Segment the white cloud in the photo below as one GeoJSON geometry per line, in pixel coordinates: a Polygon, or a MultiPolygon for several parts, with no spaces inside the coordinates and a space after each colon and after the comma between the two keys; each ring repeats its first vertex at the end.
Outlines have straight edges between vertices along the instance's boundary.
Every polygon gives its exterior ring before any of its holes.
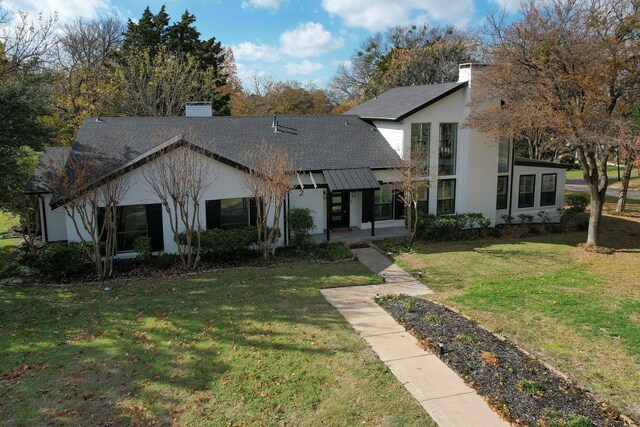
{"type": "Polygon", "coordinates": [[[242,8],[247,9],[265,9],[273,11],[277,11],[281,6],[283,2],[282,0],[246,0],[241,3],[242,8]]]}
{"type": "Polygon", "coordinates": [[[279,59],[278,48],[272,46],[267,44],[258,44],[246,41],[248,42],[243,42],[238,45],[231,46],[236,60],[254,62],[258,61],[269,62],[273,62],[279,59]]]}
{"type": "Polygon", "coordinates": [[[2,5],[8,9],[14,11],[20,11],[32,13],[57,14],[59,20],[64,21],[69,19],[80,18],[92,19],[104,14],[120,14],[117,9],[113,6],[109,0],[3,0],[2,5]]]}
{"type": "MultiPolygon", "coordinates": [[[[387,0],[322,0],[322,6],[326,11],[343,19],[347,26],[364,28],[371,31],[380,31],[396,25],[405,25],[411,23],[416,13],[425,15],[439,21],[459,25],[466,25],[470,20],[473,13],[473,0],[460,0],[456,1],[446,0],[396,0],[392,2],[387,0]]],[[[516,1],[514,0],[491,0],[495,1],[516,1]]]]}
{"type": "Polygon", "coordinates": [[[344,43],[343,39],[334,37],[331,33],[324,28],[322,24],[313,22],[307,22],[298,26],[295,29],[286,31],[280,35],[280,47],[282,52],[289,56],[302,58],[318,56],[342,47],[344,43]]]}
{"type": "Polygon", "coordinates": [[[322,63],[312,62],[306,59],[299,63],[289,62],[283,65],[287,74],[292,75],[307,75],[321,70],[323,67],[322,63]]]}
{"type": "Polygon", "coordinates": [[[497,5],[508,13],[515,13],[519,11],[521,7],[522,1],[520,0],[489,0],[493,3],[497,5]]]}

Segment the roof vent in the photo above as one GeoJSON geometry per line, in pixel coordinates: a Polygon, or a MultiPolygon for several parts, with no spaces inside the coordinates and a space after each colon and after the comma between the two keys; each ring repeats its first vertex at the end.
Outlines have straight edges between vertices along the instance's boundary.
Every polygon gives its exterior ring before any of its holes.
{"type": "Polygon", "coordinates": [[[279,127],[279,123],[277,119],[274,122],[274,133],[280,133],[279,127]]]}
{"type": "Polygon", "coordinates": [[[103,118],[102,120],[98,115],[95,120],[96,123],[100,123],[104,122],[103,118]]]}
{"type": "Polygon", "coordinates": [[[186,117],[212,117],[212,106],[211,102],[190,102],[186,104],[185,113],[186,117]]]}
{"type": "Polygon", "coordinates": [[[277,114],[274,113],[273,115],[273,119],[271,127],[275,129],[277,126],[277,114]]]}

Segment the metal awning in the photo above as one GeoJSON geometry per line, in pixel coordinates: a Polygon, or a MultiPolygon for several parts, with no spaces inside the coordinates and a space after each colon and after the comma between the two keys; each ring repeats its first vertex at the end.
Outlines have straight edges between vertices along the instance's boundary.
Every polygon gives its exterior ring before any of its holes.
{"type": "Polygon", "coordinates": [[[331,169],[322,171],[328,185],[329,191],[353,191],[374,189],[376,190],[380,188],[378,181],[369,168],[353,168],[351,169],[331,169]]]}

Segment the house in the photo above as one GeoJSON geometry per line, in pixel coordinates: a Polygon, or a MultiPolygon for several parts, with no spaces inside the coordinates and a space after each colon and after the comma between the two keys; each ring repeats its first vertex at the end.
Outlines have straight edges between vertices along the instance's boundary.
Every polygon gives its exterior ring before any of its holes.
{"type": "Polygon", "coordinates": [[[66,202],[61,192],[49,185],[52,161],[97,159],[101,172],[87,178],[87,186],[99,185],[117,176],[126,176],[129,188],[118,210],[117,243],[119,256],[131,253],[133,240],[140,235],[149,235],[154,251],[176,252],[167,214],[144,176],[144,170],[161,155],[170,156],[187,147],[196,147],[211,165],[215,178],[201,199],[201,223],[207,228],[249,225],[255,220],[255,210],[245,178],[252,165],[246,153],[263,140],[287,151],[296,161],[295,189],[288,195],[281,218],[282,244],[288,244],[286,212],[293,207],[310,208],[316,227],[310,232],[331,238],[331,230],[367,230],[372,235],[383,227],[404,227],[404,209],[394,188],[395,172],[401,157],[410,156],[413,150],[424,150],[430,155],[429,187],[420,198],[420,211],[442,215],[463,212],[479,212],[490,218],[493,224],[500,223],[502,215],[536,214],[543,209],[553,220],[558,218],[557,209],[563,205],[565,165],[515,158],[509,140],[492,141],[475,131],[461,126],[468,114],[474,73],[482,71],[480,66],[460,65],[459,82],[392,89],[340,116],[212,117],[205,105],[189,106],[186,117],[114,117],[85,119],[72,148],[46,149],[26,191],[40,197],[44,241],[79,240],[78,233],[63,208],[66,202]]]}

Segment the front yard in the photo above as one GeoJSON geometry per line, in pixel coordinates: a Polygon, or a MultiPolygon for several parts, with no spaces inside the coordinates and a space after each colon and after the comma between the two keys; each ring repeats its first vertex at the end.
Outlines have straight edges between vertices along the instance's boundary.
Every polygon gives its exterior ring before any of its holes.
{"type": "Polygon", "coordinates": [[[539,236],[520,240],[497,240],[493,239],[433,244],[417,244],[412,252],[395,256],[396,263],[418,277],[422,271],[422,281],[437,292],[431,297],[463,312],[494,332],[504,335],[593,390],[627,414],[640,420],[640,285],[640,221],[636,218],[607,216],[603,221],[605,245],[616,250],[611,254],[588,253],[577,246],[586,240],[584,233],[539,236]]]}
{"type": "Polygon", "coordinates": [[[319,288],[377,282],[377,278],[356,261],[336,264],[295,263],[268,268],[241,269],[179,278],[111,285],[108,291],[95,284],[65,288],[32,288],[0,287],[0,424],[14,425],[55,424],[88,425],[158,424],[227,425],[433,425],[425,412],[332,306],[320,295],[319,288]]]}

